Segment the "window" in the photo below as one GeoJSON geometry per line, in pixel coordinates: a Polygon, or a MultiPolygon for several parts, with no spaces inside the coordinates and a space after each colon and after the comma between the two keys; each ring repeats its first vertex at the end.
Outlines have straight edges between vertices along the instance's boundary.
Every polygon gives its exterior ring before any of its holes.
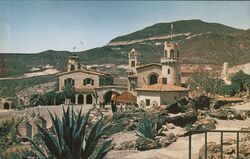
{"type": "Polygon", "coordinates": [[[165,58],[167,54],[167,50],[165,50],[164,52],[164,56],[165,58]]]}
{"type": "Polygon", "coordinates": [[[90,78],[87,78],[83,80],[83,85],[94,85],[94,80],[90,78]]]}
{"type": "Polygon", "coordinates": [[[150,99],[146,99],[146,106],[149,106],[150,104],[150,99]]]}
{"type": "Polygon", "coordinates": [[[170,69],[168,67],[168,74],[170,74],[170,69]]]}
{"type": "Polygon", "coordinates": [[[90,94],[89,93],[86,97],[86,104],[92,104],[92,95],[90,94]]]}
{"type": "Polygon", "coordinates": [[[170,53],[170,58],[174,58],[174,50],[171,50],[170,53]]]}
{"type": "Polygon", "coordinates": [[[162,84],[167,84],[167,78],[162,78],[162,84]]]}
{"type": "Polygon", "coordinates": [[[69,85],[70,84],[74,86],[75,84],[75,83],[74,79],[70,78],[68,78],[64,80],[64,85],[69,85]]]}
{"type": "Polygon", "coordinates": [[[158,82],[158,76],[154,74],[150,76],[149,79],[149,85],[157,84],[158,82]]]}
{"type": "Polygon", "coordinates": [[[131,67],[135,67],[135,61],[131,61],[131,67]]]}
{"type": "Polygon", "coordinates": [[[70,66],[70,71],[71,71],[75,70],[75,66],[73,65],[70,66]]]}

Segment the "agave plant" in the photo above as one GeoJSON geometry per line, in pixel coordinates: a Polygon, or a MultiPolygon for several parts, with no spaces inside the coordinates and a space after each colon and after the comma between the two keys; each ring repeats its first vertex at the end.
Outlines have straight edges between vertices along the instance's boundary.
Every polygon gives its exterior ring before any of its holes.
{"type": "Polygon", "coordinates": [[[29,140],[34,147],[35,148],[34,152],[37,157],[42,158],[70,159],[84,159],[93,158],[98,159],[103,158],[106,154],[111,148],[111,141],[109,140],[104,142],[98,145],[98,141],[103,133],[108,127],[104,125],[103,118],[99,119],[90,129],[90,125],[89,120],[90,110],[86,115],[82,115],[82,108],[78,114],[73,111],[73,107],[70,112],[69,106],[65,112],[64,108],[61,121],[56,114],[54,116],[49,112],[52,121],[53,133],[49,131],[49,130],[38,125],[37,126],[42,139],[49,153],[43,150],[33,141],[29,139],[29,140]]]}
{"type": "Polygon", "coordinates": [[[156,136],[161,134],[161,133],[163,129],[160,125],[159,127],[159,123],[155,120],[154,119],[145,117],[142,121],[138,126],[137,131],[136,129],[136,134],[141,137],[151,139],[155,139],[156,136]]]}

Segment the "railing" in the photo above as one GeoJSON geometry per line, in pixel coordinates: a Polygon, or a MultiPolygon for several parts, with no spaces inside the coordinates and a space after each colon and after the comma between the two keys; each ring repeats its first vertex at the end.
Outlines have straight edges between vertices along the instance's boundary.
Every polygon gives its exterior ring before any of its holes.
{"type": "Polygon", "coordinates": [[[213,130],[209,131],[201,130],[197,130],[193,131],[189,131],[188,136],[189,134],[189,159],[192,159],[192,154],[191,156],[192,150],[192,134],[203,133],[204,133],[205,137],[205,159],[207,159],[207,137],[208,133],[220,133],[220,138],[221,154],[221,159],[223,159],[223,134],[226,133],[236,133],[237,137],[236,136],[237,151],[236,156],[237,154],[237,159],[239,159],[239,134],[242,133],[250,133],[250,131],[244,130],[237,131],[225,130],[213,130]]]}

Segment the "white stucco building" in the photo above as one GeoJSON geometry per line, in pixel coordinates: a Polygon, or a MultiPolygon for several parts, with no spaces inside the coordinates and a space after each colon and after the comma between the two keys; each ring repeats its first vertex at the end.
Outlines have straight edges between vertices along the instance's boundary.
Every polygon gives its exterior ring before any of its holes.
{"type": "Polygon", "coordinates": [[[162,105],[170,104],[176,101],[180,98],[188,95],[188,89],[181,86],[181,63],[180,58],[179,47],[177,43],[172,43],[164,42],[164,51],[163,56],[160,60],[160,63],[152,63],[140,66],[138,60],[138,54],[134,48],[129,52],[128,57],[129,67],[127,71],[128,83],[128,90],[136,93],[137,95],[137,104],[142,107],[162,105]]]}

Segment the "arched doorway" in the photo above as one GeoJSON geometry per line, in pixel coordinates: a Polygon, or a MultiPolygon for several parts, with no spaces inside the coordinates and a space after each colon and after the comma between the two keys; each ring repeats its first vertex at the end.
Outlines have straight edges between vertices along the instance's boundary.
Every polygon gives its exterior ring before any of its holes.
{"type": "Polygon", "coordinates": [[[84,102],[84,98],[82,94],[81,94],[79,95],[78,96],[78,104],[83,104],[84,102]]]}
{"type": "Polygon", "coordinates": [[[10,107],[9,103],[4,103],[4,109],[10,109],[10,107]]]}
{"type": "Polygon", "coordinates": [[[90,95],[89,93],[86,97],[86,104],[92,104],[92,99],[93,101],[92,97],[91,93],[90,95]]]}
{"type": "Polygon", "coordinates": [[[109,91],[105,93],[103,97],[104,99],[104,103],[106,104],[110,104],[111,101],[112,91],[109,91]]]}
{"type": "Polygon", "coordinates": [[[75,104],[75,96],[72,96],[71,99],[71,104],[75,104]]]}
{"type": "Polygon", "coordinates": [[[157,84],[158,82],[158,76],[156,74],[152,74],[151,76],[150,74],[149,81],[149,85],[157,84]]]}
{"type": "Polygon", "coordinates": [[[103,95],[103,100],[105,104],[110,104],[111,102],[111,97],[113,93],[114,92],[118,95],[119,95],[119,93],[115,91],[109,91],[107,92],[103,95]]]}

